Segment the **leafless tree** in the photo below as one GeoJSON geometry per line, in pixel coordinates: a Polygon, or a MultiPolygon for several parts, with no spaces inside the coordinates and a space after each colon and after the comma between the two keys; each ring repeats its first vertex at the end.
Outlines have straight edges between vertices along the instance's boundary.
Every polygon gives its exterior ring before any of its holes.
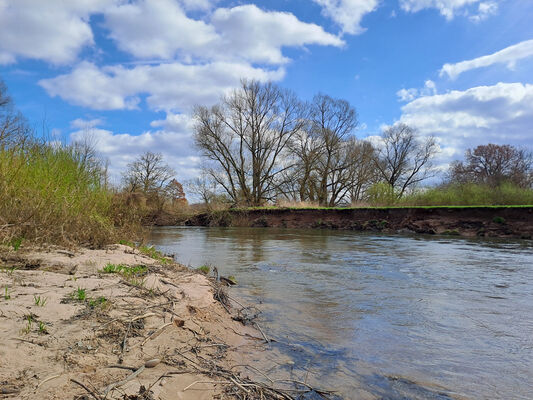
{"type": "Polygon", "coordinates": [[[321,143],[322,150],[318,162],[318,173],[317,200],[322,205],[330,205],[336,201],[329,198],[330,189],[334,186],[335,176],[339,175],[341,169],[345,169],[349,166],[342,162],[343,142],[349,138],[358,123],[356,111],[347,101],[339,99],[335,99],[323,94],[318,94],[314,98],[310,107],[311,129],[311,134],[319,138],[321,143]]]}
{"type": "Polygon", "coordinates": [[[214,164],[209,171],[218,184],[223,187],[235,203],[242,202],[251,205],[259,205],[273,197],[278,177],[292,165],[284,155],[292,138],[305,124],[305,109],[292,92],[282,89],[271,83],[262,84],[256,81],[242,81],[241,87],[222,99],[219,105],[209,108],[200,106],[195,109],[196,124],[195,129],[195,141],[204,156],[214,164]]]}
{"type": "Polygon", "coordinates": [[[128,165],[127,169],[123,174],[123,181],[127,189],[131,192],[138,191],[148,195],[161,195],[165,186],[174,176],[175,172],[164,161],[161,153],[153,153],[148,151],[140,156],[128,165]]]}
{"type": "Polygon", "coordinates": [[[15,146],[20,146],[30,137],[31,131],[26,120],[22,115],[14,109],[14,105],[12,100],[8,93],[7,87],[4,82],[0,78],[0,149],[3,149],[15,146]]]}
{"type": "Polygon", "coordinates": [[[370,142],[362,140],[356,140],[352,139],[350,144],[351,150],[350,156],[351,158],[350,171],[349,176],[351,180],[350,185],[350,203],[356,203],[365,199],[366,192],[371,185],[379,181],[379,174],[377,169],[374,164],[373,160],[375,156],[375,149],[370,142]]]}
{"type": "Polygon", "coordinates": [[[402,197],[406,190],[413,187],[422,181],[430,177],[433,173],[432,164],[432,160],[437,150],[437,146],[433,137],[429,137],[423,140],[417,136],[417,131],[405,124],[401,123],[387,128],[382,134],[382,144],[376,153],[374,159],[374,163],[380,175],[381,179],[389,184],[397,195],[398,199],[402,197]]]}
{"type": "Polygon", "coordinates": [[[474,149],[467,149],[465,156],[465,162],[457,161],[451,164],[450,173],[450,181],[462,183],[470,182],[486,184],[496,187],[505,182],[509,182],[524,188],[530,187],[533,183],[533,156],[531,152],[508,145],[487,144],[478,146],[474,149]]]}

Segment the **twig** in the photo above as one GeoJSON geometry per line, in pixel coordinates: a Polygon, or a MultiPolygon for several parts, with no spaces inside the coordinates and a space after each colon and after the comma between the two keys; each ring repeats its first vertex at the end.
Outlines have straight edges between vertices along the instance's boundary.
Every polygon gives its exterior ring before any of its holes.
{"type": "Polygon", "coordinates": [[[125,384],[131,380],[133,379],[144,371],[145,367],[143,364],[141,367],[140,367],[134,372],[124,379],[118,382],[116,382],[107,386],[104,391],[104,395],[107,396],[108,393],[112,390],[125,384]]]}
{"type": "Polygon", "coordinates": [[[193,386],[197,384],[214,384],[212,385],[221,384],[231,384],[234,382],[228,381],[195,381],[183,389],[183,391],[185,391],[189,389],[193,386]]]}
{"type": "Polygon", "coordinates": [[[42,381],[37,385],[36,389],[37,389],[42,385],[47,382],[53,379],[60,377],[63,374],[56,374],[58,375],[54,375],[47,378],[42,381]]]}
{"type": "Polygon", "coordinates": [[[70,378],[70,381],[80,386],[84,389],[90,394],[97,400],[101,400],[101,396],[100,395],[95,393],[82,383],[72,378],[70,378]]]}
{"type": "Polygon", "coordinates": [[[267,343],[270,343],[270,341],[261,328],[255,321],[254,323],[255,327],[258,329],[267,343]]]}

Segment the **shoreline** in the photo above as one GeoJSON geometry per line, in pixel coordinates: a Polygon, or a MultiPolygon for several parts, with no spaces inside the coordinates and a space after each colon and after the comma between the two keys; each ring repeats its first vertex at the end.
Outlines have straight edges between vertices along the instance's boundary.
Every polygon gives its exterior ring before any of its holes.
{"type": "Polygon", "coordinates": [[[516,207],[502,206],[492,206],[488,207],[421,207],[357,208],[317,209],[311,208],[262,208],[238,209],[199,214],[185,221],[186,226],[265,227],[309,229],[331,229],[393,233],[433,234],[454,236],[529,239],[533,238],[533,206],[516,207]]]}
{"type": "Polygon", "coordinates": [[[112,245],[103,250],[78,249],[74,251],[57,248],[42,250],[13,250],[0,254],[0,287],[2,291],[0,314],[0,356],[2,363],[0,374],[0,397],[27,399],[89,398],[160,399],[209,399],[218,396],[237,399],[242,394],[253,394],[266,399],[282,398],[285,388],[274,388],[256,379],[249,361],[265,351],[265,337],[260,328],[252,327],[253,322],[242,318],[243,310],[230,306],[230,298],[220,286],[206,276],[163,258],[153,259],[128,246],[112,245]]]}

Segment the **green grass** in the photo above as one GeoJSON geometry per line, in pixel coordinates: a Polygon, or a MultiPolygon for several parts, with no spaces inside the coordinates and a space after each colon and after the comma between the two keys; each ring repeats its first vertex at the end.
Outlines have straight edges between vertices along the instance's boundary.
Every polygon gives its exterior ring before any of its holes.
{"type": "Polygon", "coordinates": [[[108,304],[108,300],[105,297],[101,296],[95,299],[89,299],[88,302],[88,306],[91,308],[95,308],[98,306],[102,308],[103,308],[108,304]]]}
{"type": "Polygon", "coordinates": [[[114,273],[119,274],[127,278],[136,276],[145,275],[148,270],[147,266],[141,265],[133,266],[129,266],[122,264],[113,264],[109,263],[99,272],[108,273],[114,273]]]}
{"type": "Polygon", "coordinates": [[[4,296],[4,300],[10,300],[11,298],[11,297],[8,290],[8,286],[5,286],[4,296]]]}
{"type": "Polygon", "coordinates": [[[143,245],[138,248],[138,249],[142,254],[146,255],[151,258],[156,260],[163,264],[167,264],[171,262],[171,260],[165,256],[153,246],[149,246],[143,245]]]}
{"type": "Polygon", "coordinates": [[[48,334],[48,331],[45,323],[41,321],[39,323],[39,333],[42,334],[48,334]]]}
{"type": "Polygon", "coordinates": [[[34,302],[36,306],[39,306],[44,307],[46,305],[47,299],[47,298],[39,296],[34,295],[34,302]]]}
{"type": "Polygon", "coordinates": [[[25,327],[21,330],[21,333],[26,334],[30,333],[32,328],[33,318],[31,314],[30,314],[26,316],[26,323],[25,327]]]}
{"type": "Polygon", "coordinates": [[[211,267],[207,265],[203,265],[199,267],[195,269],[196,270],[206,275],[210,273],[211,267]]]}
{"type": "Polygon", "coordinates": [[[76,146],[49,145],[43,141],[33,140],[22,146],[8,148],[0,147],[0,222],[9,228],[0,230],[0,243],[9,243],[16,251],[22,243],[22,237],[25,241],[54,244],[81,244],[98,247],[115,242],[126,233],[134,236],[140,227],[129,216],[130,211],[126,204],[122,204],[117,196],[105,187],[103,169],[94,161],[87,161],[76,146]]]}
{"type": "Polygon", "coordinates": [[[86,290],[82,288],[78,287],[76,291],[72,294],[72,297],[76,300],[82,302],[84,302],[87,298],[86,290]]]}

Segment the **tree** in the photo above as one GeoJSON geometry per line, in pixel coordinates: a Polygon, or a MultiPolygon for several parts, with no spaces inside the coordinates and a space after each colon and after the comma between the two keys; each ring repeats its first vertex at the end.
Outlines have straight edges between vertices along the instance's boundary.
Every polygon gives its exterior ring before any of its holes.
{"type": "Polygon", "coordinates": [[[168,199],[174,204],[185,205],[188,203],[186,197],[182,184],[175,179],[173,179],[166,185],[165,193],[168,199]]]}
{"type": "Polygon", "coordinates": [[[433,137],[429,137],[423,140],[417,136],[416,130],[403,123],[392,126],[383,131],[381,138],[382,143],[373,157],[374,164],[382,180],[389,184],[398,198],[401,198],[407,189],[411,188],[432,175],[432,160],[437,150],[435,139],[433,137]]]}
{"type": "Polygon", "coordinates": [[[273,197],[278,178],[283,171],[291,167],[285,154],[292,137],[305,125],[305,109],[292,92],[282,89],[271,83],[262,84],[256,81],[242,81],[241,87],[222,99],[220,103],[210,108],[200,106],[195,109],[195,143],[205,157],[212,162],[212,167],[208,171],[215,181],[222,186],[235,203],[243,202],[249,205],[260,205],[273,197]]]}
{"type": "Polygon", "coordinates": [[[0,150],[3,149],[15,146],[20,146],[29,138],[31,131],[25,118],[19,112],[15,111],[13,102],[8,93],[7,87],[4,82],[0,79],[0,150]]]}
{"type": "Polygon", "coordinates": [[[507,182],[512,183],[520,187],[526,188],[531,186],[533,182],[533,157],[531,152],[508,145],[487,144],[478,146],[474,149],[468,149],[465,154],[465,162],[455,161],[451,166],[449,175],[451,182],[465,183],[477,183],[486,184],[495,187],[507,182]]]}
{"type": "Polygon", "coordinates": [[[317,199],[320,205],[328,205],[333,206],[336,202],[336,195],[329,196],[336,180],[343,175],[343,171],[348,168],[347,160],[342,154],[344,145],[343,144],[356,127],[358,123],[356,110],[346,101],[341,99],[335,99],[323,94],[319,94],[314,97],[311,107],[310,117],[311,119],[311,135],[319,138],[322,150],[317,165],[318,182],[317,193],[317,199]]]}
{"type": "Polygon", "coordinates": [[[127,166],[127,170],[123,174],[123,180],[127,188],[131,192],[139,191],[147,195],[161,195],[165,186],[173,177],[175,173],[164,161],[161,153],[153,153],[149,151],[140,156],[127,166]]]}

